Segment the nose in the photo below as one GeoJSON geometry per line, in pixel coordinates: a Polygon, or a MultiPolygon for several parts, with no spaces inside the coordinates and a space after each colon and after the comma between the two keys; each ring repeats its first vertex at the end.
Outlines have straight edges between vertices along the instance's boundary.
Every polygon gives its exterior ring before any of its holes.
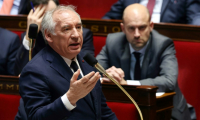
{"type": "Polygon", "coordinates": [[[75,28],[74,28],[71,35],[72,38],[78,38],[79,37],[79,33],[77,29],[75,28]]]}
{"type": "Polygon", "coordinates": [[[140,37],[140,33],[138,28],[136,28],[135,31],[134,36],[135,38],[139,38],[140,37]]]}

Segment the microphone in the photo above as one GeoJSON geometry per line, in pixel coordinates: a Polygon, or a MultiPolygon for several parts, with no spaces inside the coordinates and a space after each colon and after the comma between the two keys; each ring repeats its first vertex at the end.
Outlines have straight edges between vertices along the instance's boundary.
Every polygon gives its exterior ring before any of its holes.
{"type": "Polygon", "coordinates": [[[139,113],[141,120],[143,120],[143,117],[141,111],[139,107],[135,101],[123,87],[113,78],[108,74],[105,70],[98,62],[94,56],[88,53],[83,57],[86,62],[93,67],[94,67],[103,74],[117,85],[127,96],[133,103],[136,107],[139,113]]]}
{"type": "Polygon", "coordinates": [[[29,52],[29,62],[31,60],[32,56],[31,57],[32,49],[33,48],[35,44],[35,40],[37,36],[38,32],[38,25],[36,24],[30,24],[29,29],[28,36],[30,40],[29,49],[30,47],[29,52]]]}

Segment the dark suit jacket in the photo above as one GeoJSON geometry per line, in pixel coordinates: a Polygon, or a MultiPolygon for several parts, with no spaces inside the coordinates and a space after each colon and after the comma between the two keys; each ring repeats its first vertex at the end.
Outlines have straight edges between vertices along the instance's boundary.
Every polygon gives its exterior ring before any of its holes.
{"type": "MultiPolygon", "coordinates": [[[[153,30],[151,33],[151,38],[147,47],[144,57],[141,70],[141,78],[140,83],[143,85],[148,85],[157,86],[159,87],[158,91],[163,92],[167,92],[174,91],[177,93],[176,94],[173,101],[174,103],[174,107],[172,113],[172,117],[181,120],[190,120],[189,112],[187,108],[186,101],[181,92],[178,86],[177,80],[178,72],[178,65],[177,60],[175,54],[175,50],[173,42],[170,38],[164,36],[153,30]]],[[[121,33],[115,33],[109,34],[106,41],[106,45],[105,45],[100,53],[97,57],[98,62],[106,69],[112,66],[114,66],[118,68],[122,68],[122,69],[125,73],[125,79],[127,80],[131,80],[130,73],[130,61],[131,57],[130,53],[129,44],[124,33],[120,32],[121,33]]]]}
{"type": "Polygon", "coordinates": [[[29,3],[30,5],[29,0],[21,0],[20,3],[19,7],[18,14],[27,14],[31,11],[30,10],[29,11],[27,7],[28,5],[29,3]]]}
{"type": "Polygon", "coordinates": [[[16,56],[18,48],[19,48],[20,44],[20,40],[18,36],[14,33],[2,28],[0,28],[0,75],[14,75],[15,56],[16,56]]]}
{"type": "MultiPolygon", "coordinates": [[[[25,49],[23,45],[21,45],[17,53],[16,59],[15,74],[15,75],[19,75],[21,72],[24,66],[28,63],[29,59],[29,51],[25,49]]],[[[83,28],[83,45],[81,51],[83,54],[84,55],[85,53],[89,53],[93,55],[94,55],[93,37],[93,36],[92,32],[88,29],[87,28],[83,28]]],[[[33,50],[32,55],[33,57],[42,49],[46,46],[44,39],[41,32],[39,32],[37,37],[35,46],[33,50]]],[[[26,33],[23,33],[22,35],[22,39],[23,39],[26,33]]]]}
{"type": "MultiPolygon", "coordinates": [[[[104,119],[115,120],[117,119],[114,113],[107,107],[105,98],[101,90],[101,85],[99,80],[95,87],[91,92],[91,95],[93,104],[90,103],[87,97],[80,99],[76,104],[77,106],[72,111],[68,111],[65,107],[61,100],[61,96],[65,94],[69,89],[70,84],[70,80],[73,74],[71,70],[60,55],[54,51],[51,47],[47,45],[44,49],[39,52],[25,67],[22,72],[20,77],[19,84],[20,94],[24,100],[24,104],[27,115],[29,119],[34,120],[61,120],[65,119],[70,120],[95,120],[95,119],[99,120],[104,119]]],[[[87,64],[86,62],[82,61],[83,59],[80,53],[77,58],[83,73],[85,75],[92,71],[95,71],[95,69],[87,64]]]]}
{"type": "MultiPolygon", "coordinates": [[[[198,0],[163,0],[161,11],[161,15],[160,22],[172,23],[176,23],[191,24],[200,25],[200,20],[199,23],[193,23],[194,18],[196,13],[200,13],[200,1],[198,0]]],[[[122,15],[125,8],[129,5],[134,3],[138,3],[141,1],[139,0],[120,0],[114,4],[113,5],[110,11],[106,13],[103,19],[122,19],[122,15]]]]}

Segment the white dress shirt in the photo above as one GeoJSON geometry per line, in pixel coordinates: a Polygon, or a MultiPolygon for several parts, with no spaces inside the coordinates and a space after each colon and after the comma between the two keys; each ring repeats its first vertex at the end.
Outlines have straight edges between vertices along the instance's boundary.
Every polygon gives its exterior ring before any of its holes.
{"type": "MultiPolygon", "coordinates": [[[[161,11],[163,0],[156,0],[155,3],[155,4],[152,15],[151,20],[151,21],[155,23],[159,23],[160,22],[161,12],[161,11]]],[[[140,4],[145,5],[143,6],[147,6],[149,0],[140,0],[140,4]]]]}
{"type": "MultiPolygon", "coordinates": [[[[13,3],[13,5],[10,12],[11,15],[17,15],[18,13],[21,0],[14,0],[13,3]]],[[[0,0],[0,10],[2,6],[4,0],[0,0]]]]}

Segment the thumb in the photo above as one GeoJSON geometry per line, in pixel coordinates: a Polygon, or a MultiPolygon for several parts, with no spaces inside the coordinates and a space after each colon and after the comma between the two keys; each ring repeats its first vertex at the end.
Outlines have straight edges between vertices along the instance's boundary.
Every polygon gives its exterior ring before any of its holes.
{"type": "Polygon", "coordinates": [[[77,81],[78,77],[80,73],[80,69],[79,69],[75,72],[74,73],[72,77],[71,80],[73,82],[77,81]]]}

